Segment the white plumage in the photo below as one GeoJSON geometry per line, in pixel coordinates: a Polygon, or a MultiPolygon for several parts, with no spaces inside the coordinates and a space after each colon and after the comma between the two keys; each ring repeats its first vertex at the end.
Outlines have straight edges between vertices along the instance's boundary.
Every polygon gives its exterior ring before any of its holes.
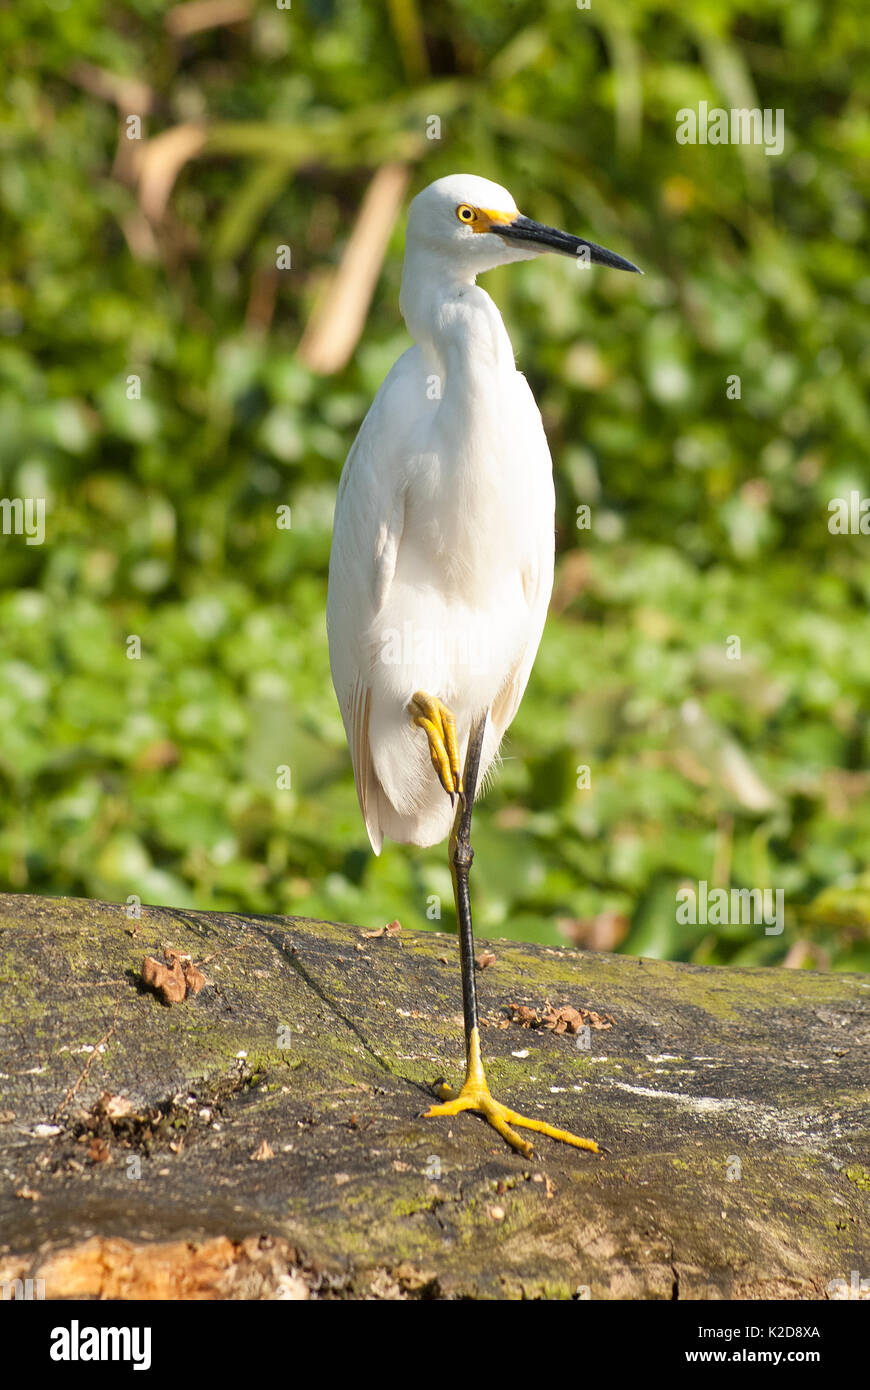
{"type": "Polygon", "coordinates": [[[399,358],[376,395],[343,468],[335,514],[327,614],[331,668],[353,761],[358,796],[373,849],[379,854],[384,836],[420,845],[433,845],[448,836],[454,810],[431,765],[426,735],[412,723],[408,702],[419,689],[439,698],[454,713],[462,763],[473,723],[490,712],[480,768],[483,777],[518,709],[540,641],[554,576],[554,493],[550,455],[536,402],[516,364],[510,340],[494,302],[474,281],[482,271],[550,249],[620,262],[602,249],[526,220],[505,188],[472,175],[439,179],[414,198],[409,213],[400,307],[415,344],[399,358]]]}
{"type": "Polygon", "coordinates": [[[513,350],[497,308],[474,279],[482,270],[550,250],[631,271],[636,267],[603,248],[524,218],[505,188],[466,174],[439,180],[413,199],[409,217],[400,306],[415,343],[396,363],[378,392],[343,469],[335,514],[327,613],[331,668],[352,755],[357,791],[373,850],[379,854],[384,836],[428,847],[451,835],[450,860],[456,906],[465,1034],[466,1078],[458,1093],[443,1083],[425,1117],[451,1117],[475,1109],[527,1160],[534,1150],[516,1129],[529,1130],[596,1153],[596,1142],[513,1110],[492,1098],[481,1053],[469,880],[471,817],[476,793],[520,704],[539,644],[554,577],[554,491],[549,451],[534,398],[514,363],[513,350]],[[455,814],[455,792],[464,797],[455,814]]]}

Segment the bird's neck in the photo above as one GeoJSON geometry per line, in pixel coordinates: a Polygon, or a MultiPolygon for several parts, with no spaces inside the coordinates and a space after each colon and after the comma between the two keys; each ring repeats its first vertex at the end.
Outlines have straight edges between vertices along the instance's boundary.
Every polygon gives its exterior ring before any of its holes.
{"type": "Polygon", "coordinates": [[[400,297],[400,309],[411,336],[447,375],[462,359],[466,370],[469,365],[486,374],[515,370],[512,346],[498,310],[486,292],[476,285],[473,274],[427,252],[410,250],[406,253],[400,297]]]}
{"type": "MultiPolygon", "coordinates": [[[[426,465],[427,504],[419,512],[428,543],[435,545],[442,584],[455,584],[457,593],[486,593],[502,584],[505,567],[522,549],[526,513],[516,506],[516,497],[523,495],[526,459],[516,437],[516,370],[511,343],[496,305],[471,277],[434,276],[429,267],[406,260],[400,306],[409,329],[426,356],[426,398],[439,401],[436,409],[425,413],[416,441],[426,465]],[[431,393],[437,380],[437,396],[431,393]]],[[[406,526],[413,511],[412,499],[406,503],[406,526]]]]}

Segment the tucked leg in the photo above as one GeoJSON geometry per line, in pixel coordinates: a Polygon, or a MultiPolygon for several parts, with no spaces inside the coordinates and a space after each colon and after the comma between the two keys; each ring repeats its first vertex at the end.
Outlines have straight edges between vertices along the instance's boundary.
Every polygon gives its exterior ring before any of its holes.
{"type": "Polygon", "coordinates": [[[415,725],[423,729],[427,736],[432,763],[444,789],[450,796],[453,806],[455,793],[463,800],[463,785],[456,733],[456,723],[454,715],[442,701],[421,691],[416,691],[408,707],[415,725]]]}

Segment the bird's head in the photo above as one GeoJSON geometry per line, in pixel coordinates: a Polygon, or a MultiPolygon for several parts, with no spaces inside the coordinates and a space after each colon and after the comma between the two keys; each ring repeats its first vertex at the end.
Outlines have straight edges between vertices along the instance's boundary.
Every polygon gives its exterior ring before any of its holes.
{"type": "Polygon", "coordinates": [[[459,174],[444,177],[430,184],[415,197],[410,205],[406,248],[423,248],[451,262],[460,273],[474,275],[503,264],[532,258],[548,250],[586,262],[639,273],[638,266],[595,243],[531,220],[520,213],[513,198],[505,188],[478,176],[459,174]]]}

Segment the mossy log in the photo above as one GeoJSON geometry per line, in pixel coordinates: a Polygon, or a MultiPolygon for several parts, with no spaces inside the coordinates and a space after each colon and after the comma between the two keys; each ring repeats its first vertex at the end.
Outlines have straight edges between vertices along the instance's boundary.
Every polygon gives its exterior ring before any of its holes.
{"type": "Polygon", "coordinates": [[[858,976],[769,969],[705,968],[500,941],[480,944],[496,958],[480,973],[484,1053],[494,1094],[516,1108],[597,1139],[605,1151],[596,1156],[541,1139],[531,1161],[508,1149],[478,1115],[423,1119],[436,1078],[461,1079],[463,1058],[457,942],[445,933],[366,935],[357,927],[308,920],[146,908],[132,921],[122,906],[86,901],[0,896],[0,1280],[42,1278],[46,1297],[359,1297],[826,1298],[832,1281],[870,1273],[868,1123],[870,980],[858,976]],[[200,991],[170,1006],[143,984],[142,962],[168,945],[188,954],[206,979],[200,991]],[[521,1025],[511,1004],[543,1017],[548,1004],[587,1012],[581,1033],[521,1025]]]}

